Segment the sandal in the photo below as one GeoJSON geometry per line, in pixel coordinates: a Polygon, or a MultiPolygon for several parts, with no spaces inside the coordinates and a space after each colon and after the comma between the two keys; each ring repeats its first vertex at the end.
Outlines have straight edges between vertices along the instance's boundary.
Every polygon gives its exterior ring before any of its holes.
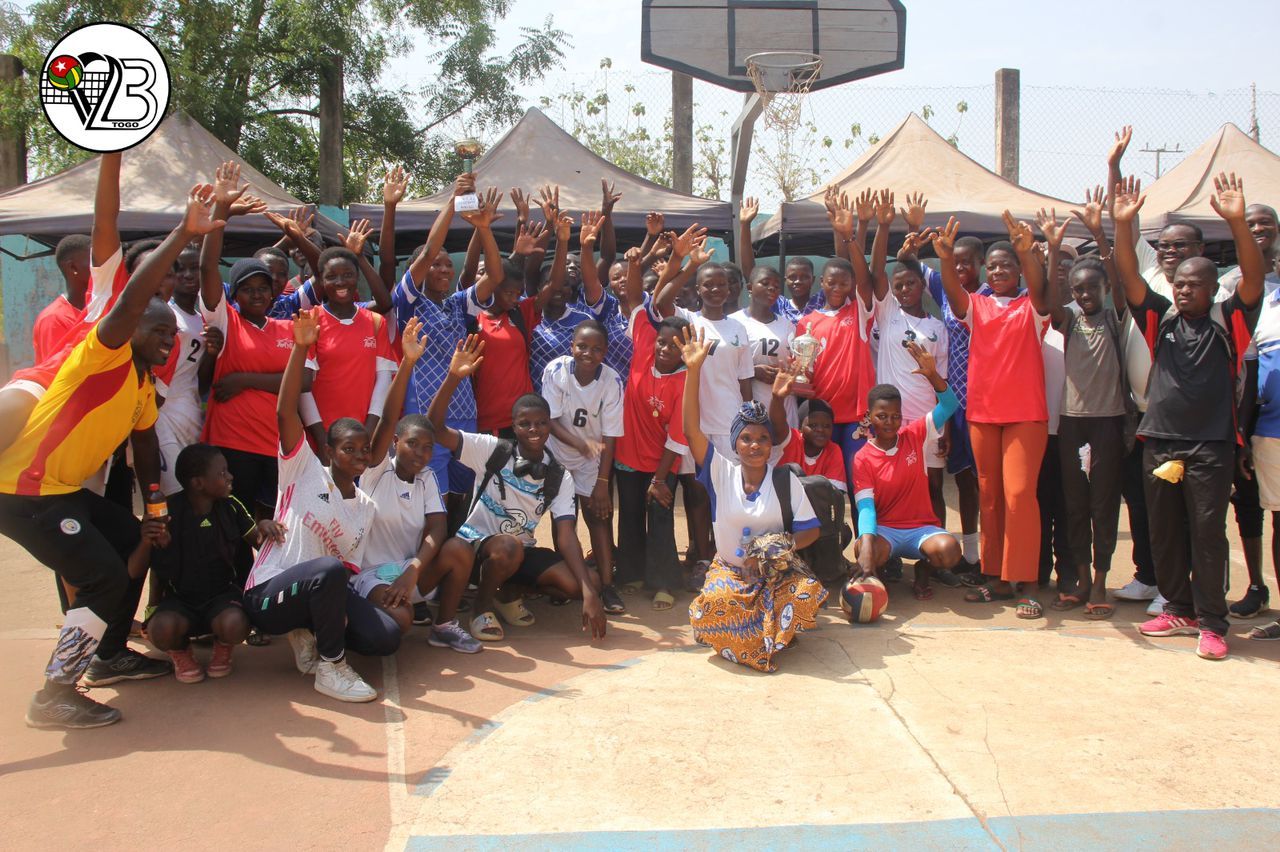
{"type": "Polygon", "coordinates": [[[1273,641],[1280,640],[1280,620],[1278,620],[1266,625],[1253,627],[1247,635],[1248,639],[1263,641],[1273,641]]]}
{"type": "Polygon", "coordinates": [[[621,591],[624,595],[630,595],[639,594],[644,588],[644,580],[637,580],[622,584],[621,591]]]}
{"type": "Polygon", "coordinates": [[[1014,593],[1010,592],[1001,593],[994,591],[994,587],[989,584],[975,587],[973,590],[966,594],[964,599],[968,602],[973,602],[990,603],[998,601],[1013,600],[1015,597],[1014,593]]]}
{"type": "Polygon", "coordinates": [[[1057,600],[1050,604],[1051,608],[1056,611],[1068,611],[1076,608],[1086,602],[1078,595],[1074,593],[1059,593],[1057,600]]]}
{"type": "Polygon", "coordinates": [[[919,601],[926,601],[931,600],[934,596],[934,590],[929,586],[925,586],[913,585],[913,594],[915,599],[919,601]]]}
{"type": "Polygon", "coordinates": [[[1016,606],[1016,617],[1028,620],[1042,618],[1044,614],[1043,606],[1039,602],[1031,598],[1025,597],[1018,600],[1016,606]]]}
{"type": "Polygon", "coordinates": [[[493,612],[485,612],[471,620],[470,631],[473,637],[481,641],[501,641],[504,637],[504,631],[493,612]]]}
{"type": "Polygon", "coordinates": [[[626,606],[615,586],[609,585],[604,587],[601,593],[601,597],[605,613],[611,615],[626,614],[626,606]]]}
{"type": "Polygon", "coordinates": [[[675,601],[674,596],[667,591],[663,590],[655,593],[652,603],[652,609],[660,611],[665,611],[673,608],[675,601]]]}
{"type": "Polygon", "coordinates": [[[255,629],[250,632],[246,640],[247,645],[258,647],[271,645],[271,637],[255,629]]]}
{"type": "Polygon", "coordinates": [[[1114,615],[1115,607],[1108,603],[1085,603],[1085,617],[1090,620],[1105,620],[1110,618],[1114,615]]]}
{"type": "Polygon", "coordinates": [[[509,602],[494,601],[493,606],[494,611],[509,625],[520,627],[528,627],[533,625],[536,620],[533,614],[526,608],[522,599],[517,598],[516,600],[509,602]]]}
{"type": "Polygon", "coordinates": [[[702,587],[705,583],[706,576],[711,564],[708,560],[699,560],[692,565],[687,586],[687,590],[696,594],[701,592],[702,587]]]}

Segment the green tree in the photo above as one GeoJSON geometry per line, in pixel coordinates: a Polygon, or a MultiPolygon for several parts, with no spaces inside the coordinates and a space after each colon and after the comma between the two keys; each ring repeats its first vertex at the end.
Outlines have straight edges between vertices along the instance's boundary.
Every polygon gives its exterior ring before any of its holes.
{"type": "Polygon", "coordinates": [[[322,4],[300,0],[112,0],[36,0],[26,15],[0,14],[3,49],[18,55],[29,70],[26,79],[0,93],[0,120],[6,128],[25,127],[34,173],[47,174],[90,156],[64,142],[42,118],[37,98],[37,76],[46,52],[64,31],[92,21],[115,20],[138,26],[156,42],[167,59],[173,84],[172,105],[183,109],[270,178],[304,200],[315,200],[318,188],[318,94],[325,74],[336,70],[343,89],[344,159],[344,201],[376,200],[387,163],[402,163],[414,177],[413,194],[427,193],[446,183],[457,164],[449,131],[461,120],[488,127],[510,124],[520,116],[523,104],[514,87],[537,80],[561,61],[569,37],[548,18],[541,27],[521,27],[518,44],[498,55],[496,24],[509,13],[513,0],[328,0],[322,4]],[[425,43],[431,50],[417,84],[390,90],[379,81],[384,67],[425,43]]]}

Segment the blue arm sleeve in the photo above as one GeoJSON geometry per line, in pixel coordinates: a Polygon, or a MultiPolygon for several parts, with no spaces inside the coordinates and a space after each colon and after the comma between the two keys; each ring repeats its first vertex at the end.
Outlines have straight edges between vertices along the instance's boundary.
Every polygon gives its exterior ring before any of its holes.
{"type": "Polygon", "coordinates": [[[928,291],[936,303],[941,307],[945,301],[945,295],[940,273],[921,261],[920,264],[922,277],[923,277],[928,291]]]}
{"type": "Polygon", "coordinates": [[[857,501],[856,505],[858,510],[858,535],[874,534],[877,529],[877,520],[874,499],[865,497],[857,501]]]}
{"type": "Polygon", "coordinates": [[[942,426],[959,407],[958,400],[949,384],[944,391],[938,394],[938,401],[931,413],[935,429],[941,430],[942,426]]]}

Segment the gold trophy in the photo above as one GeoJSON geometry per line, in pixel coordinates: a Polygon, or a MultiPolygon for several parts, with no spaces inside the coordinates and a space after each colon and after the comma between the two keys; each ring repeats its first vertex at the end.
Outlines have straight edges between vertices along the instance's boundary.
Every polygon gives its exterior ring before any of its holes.
{"type": "MultiPolygon", "coordinates": [[[[472,137],[468,137],[455,142],[455,153],[463,159],[463,173],[472,173],[475,159],[479,156],[483,146],[480,141],[472,137]]],[[[475,192],[458,196],[455,200],[455,210],[459,212],[477,211],[480,207],[479,195],[475,192]]]]}
{"type": "Polygon", "coordinates": [[[822,349],[823,342],[812,335],[812,325],[810,322],[803,334],[791,340],[790,347],[794,363],[798,369],[793,386],[793,393],[798,396],[809,398],[813,397],[815,392],[812,386],[810,379],[815,362],[822,349]]]}

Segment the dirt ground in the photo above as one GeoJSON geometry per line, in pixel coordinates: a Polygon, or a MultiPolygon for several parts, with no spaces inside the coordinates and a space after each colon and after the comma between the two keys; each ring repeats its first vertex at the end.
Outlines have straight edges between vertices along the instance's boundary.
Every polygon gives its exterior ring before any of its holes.
{"type": "MultiPolygon", "coordinates": [[[[1194,638],[1146,639],[1135,631],[1146,606],[1122,602],[1111,622],[1088,622],[1078,610],[1031,622],[1016,620],[1012,606],[965,604],[960,590],[939,589],[932,602],[914,602],[906,584],[891,585],[889,612],[873,626],[850,626],[832,606],[768,676],[727,664],[691,642],[685,593],[670,612],[654,612],[645,596],[628,597],[629,614],[612,619],[607,639],[594,643],[580,631],[580,609],[530,602],[539,622],[472,657],[427,646],[422,628],[408,636],[397,658],[353,660],[382,696],[375,704],[347,706],[322,697],[293,669],[288,642],[238,650],[232,677],[188,686],[167,678],[94,693],[124,712],[122,724],[81,732],[31,731],[22,720],[60,622],[50,573],[9,541],[0,539],[10,592],[0,606],[0,646],[6,674],[0,685],[0,811],[8,814],[6,848],[373,849],[863,848],[874,845],[940,849],[1189,848],[1232,843],[1271,846],[1280,835],[1280,792],[1263,769],[1280,747],[1273,698],[1280,673],[1280,643],[1247,642],[1248,622],[1232,625],[1230,659],[1212,664],[1194,656],[1194,638]]],[[[1110,587],[1129,580],[1129,538],[1123,530],[1110,587]]],[[[1247,585],[1233,527],[1232,600],[1247,585]]]]}

